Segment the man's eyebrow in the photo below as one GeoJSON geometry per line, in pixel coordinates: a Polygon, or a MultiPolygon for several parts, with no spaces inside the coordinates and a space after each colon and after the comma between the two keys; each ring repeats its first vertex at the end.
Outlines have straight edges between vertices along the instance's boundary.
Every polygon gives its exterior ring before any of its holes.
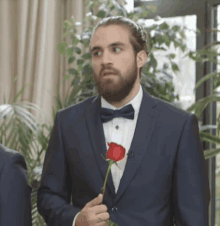
{"type": "MultiPolygon", "coordinates": [[[[119,46],[125,46],[125,44],[121,42],[116,42],[114,43],[113,43],[107,46],[110,46],[108,47],[119,46]]],[[[93,52],[93,51],[102,49],[102,47],[100,46],[95,46],[89,51],[93,52]]]]}

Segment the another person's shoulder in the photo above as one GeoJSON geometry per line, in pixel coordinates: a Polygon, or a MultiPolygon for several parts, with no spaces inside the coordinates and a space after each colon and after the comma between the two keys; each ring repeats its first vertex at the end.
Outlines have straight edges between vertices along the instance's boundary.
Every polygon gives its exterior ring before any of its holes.
{"type": "Polygon", "coordinates": [[[21,154],[17,151],[11,149],[1,144],[0,145],[0,172],[2,168],[6,163],[11,163],[17,160],[23,163],[24,164],[24,168],[26,168],[26,165],[23,155],[21,154]]]}

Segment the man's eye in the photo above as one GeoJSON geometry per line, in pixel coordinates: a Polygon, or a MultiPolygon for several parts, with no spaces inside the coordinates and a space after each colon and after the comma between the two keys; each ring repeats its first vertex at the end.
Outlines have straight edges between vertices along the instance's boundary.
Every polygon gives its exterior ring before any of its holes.
{"type": "Polygon", "coordinates": [[[118,47],[114,47],[116,48],[113,48],[115,52],[120,52],[121,50],[122,49],[118,47]]]}
{"type": "Polygon", "coordinates": [[[101,55],[101,51],[96,51],[98,52],[94,52],[95,57],[96,56],[100,56],[101,55]]]}

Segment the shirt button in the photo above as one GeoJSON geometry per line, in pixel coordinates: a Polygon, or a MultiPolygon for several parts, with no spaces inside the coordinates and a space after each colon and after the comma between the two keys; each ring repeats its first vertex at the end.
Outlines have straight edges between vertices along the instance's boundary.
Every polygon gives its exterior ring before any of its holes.
{"type": "Polygon", "coordinates": [[[119,129],[119,126],[118,125],[114,128],[119,129]]]}
{"type": "Polygon", "coordinates": [[[117,207],[113,207],[112,210],[113,213],[116,213],[117,211],[117,207]]]}

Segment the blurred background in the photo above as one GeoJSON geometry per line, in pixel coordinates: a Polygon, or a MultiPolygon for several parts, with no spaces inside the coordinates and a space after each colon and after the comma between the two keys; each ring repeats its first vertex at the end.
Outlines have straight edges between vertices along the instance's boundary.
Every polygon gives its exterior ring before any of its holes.
{"type": "Polygon", "coordinates": [[[220,22],[220,0],[130,0],[0,0],[0,143],[23,154],[27,162],[29,182],[33,188],[32,201],[33,225],[45,225],[43,219],[38,215],[36,207],[36,192],[39,184],[43,161],[55,115],[57,111],[82,101],[89,97],[97,94],[92,73],[91,56],[88,47],[93,27],[102,19],[109,16],[120,15],[127,17],[142,25],[149,36],[149,42],[151,49],[149,57],[142,71],[142,87],[151,94],[187,111],[194,113],[198,117],[200,133],[208,172],[211,197],[209,212],[209,226],[220,226],[220,153],[219,121],[220,109],[220,68],[219,64],[220,22]]]}

